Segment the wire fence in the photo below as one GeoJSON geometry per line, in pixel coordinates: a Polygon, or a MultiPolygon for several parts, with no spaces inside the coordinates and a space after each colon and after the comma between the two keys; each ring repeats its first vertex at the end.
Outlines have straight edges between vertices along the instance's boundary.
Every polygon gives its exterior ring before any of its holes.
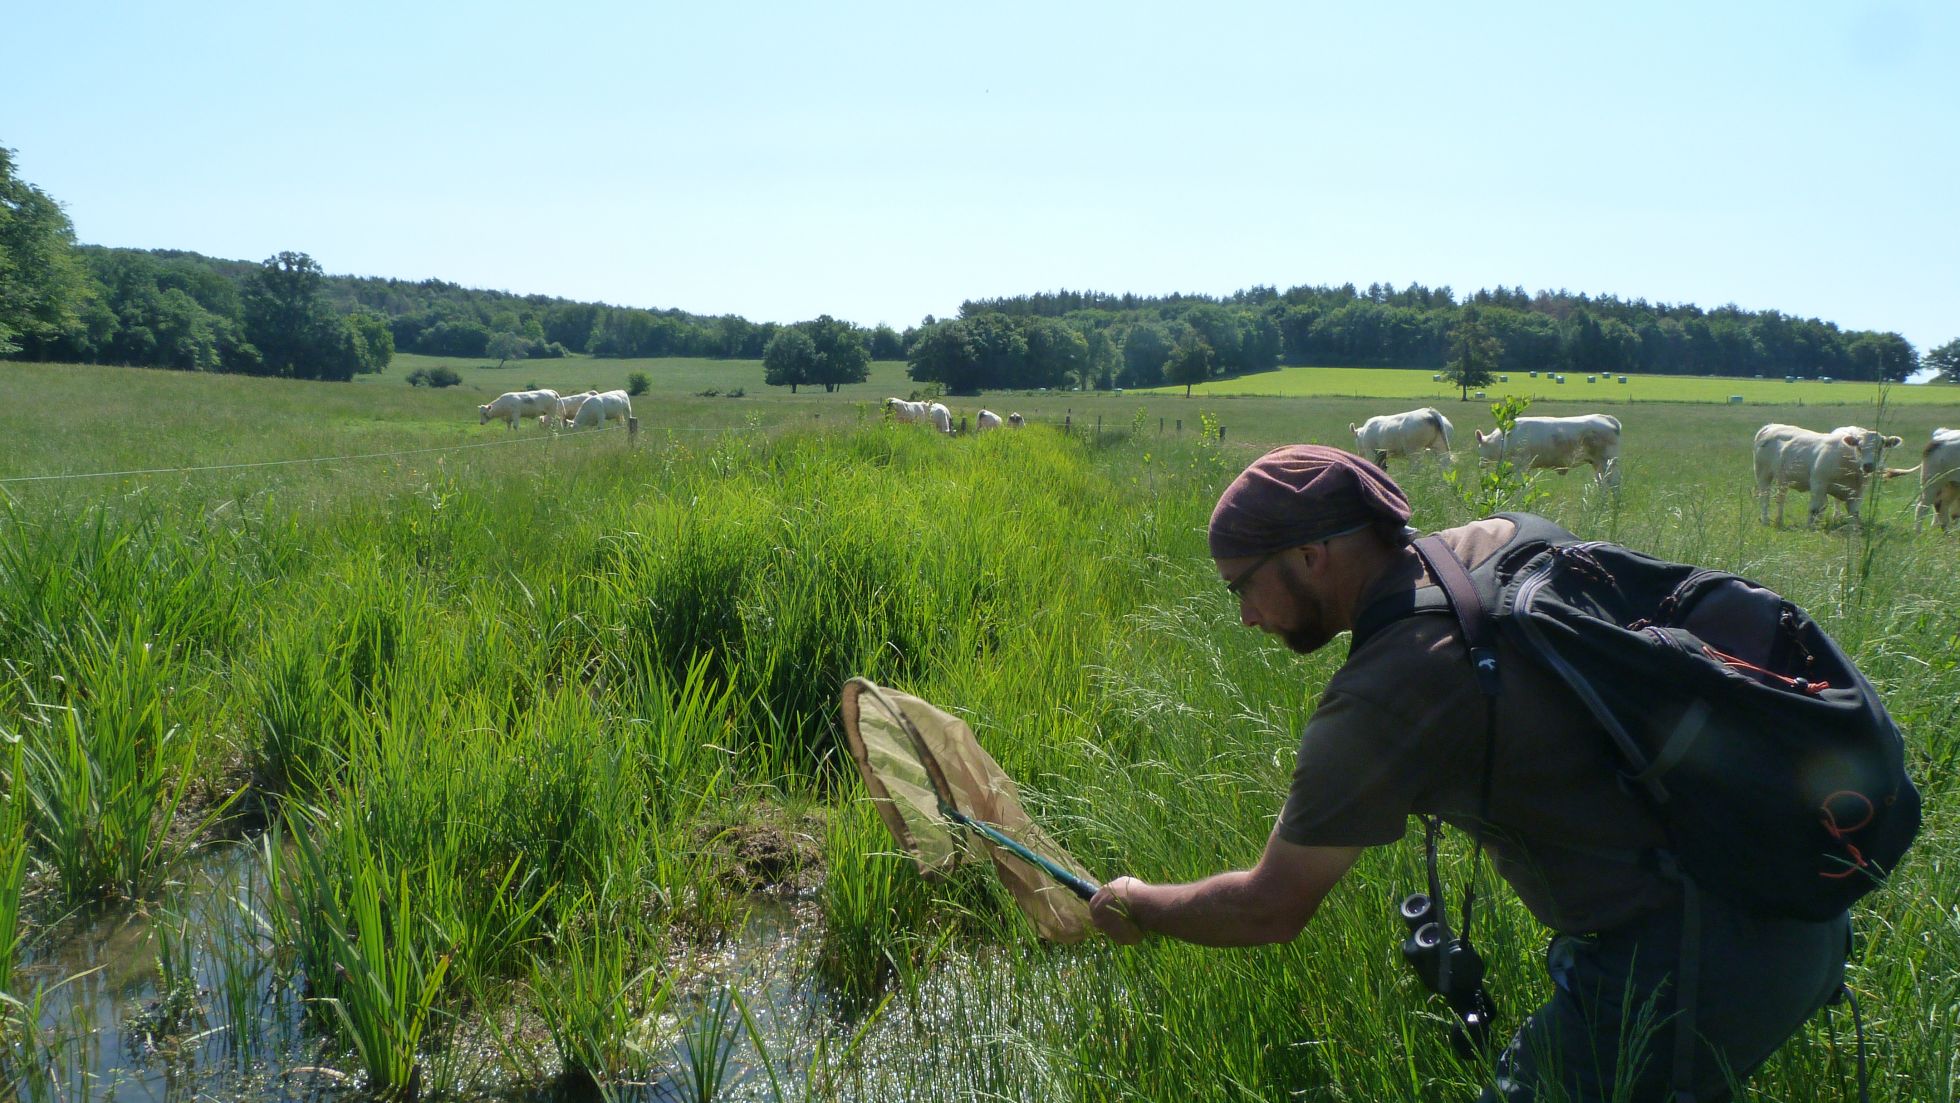
{"type": "MultiPolygon", "coordinates": [[[[608,433],[624,432],[622,427],[608,426],[591,433],[544,434],[500,440],[400,450],[332,456],[305,457],[236,463],[0,477],[0,485],[121,477],[136,477],[238,470],[284,466],[372,460],[549,442],[564,436],[586,439],[608,433]]],[[[701,432],[716,433],[758,431],[762,426],[745,425],[718,427],[669,427],[647,432],[701,432]]]]}

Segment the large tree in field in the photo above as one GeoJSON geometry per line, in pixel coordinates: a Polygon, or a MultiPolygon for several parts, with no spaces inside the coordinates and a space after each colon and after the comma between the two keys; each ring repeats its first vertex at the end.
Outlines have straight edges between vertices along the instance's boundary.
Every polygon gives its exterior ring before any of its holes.
{"type": "Polygon", "coordinates": [[[1186,398],[1190,397],[1192,385],[1210,378],[1215,357],[1214,351],[1204,337],[1188,331],[1177,343],[1171,352],[1166,370],[1170,383],[1186,385],[1186,398]]]}
{"type": "Polygon", "coordinates": [[[1450,358],[1445,367],[1444,374],[1447,381],[1460,387],[1460,400],[1467,401],[1469,390],[1474,387],[1486,387],[1494,381],[1494,373],[1502,353],[1501,345],[1488,334],[1475,310],[1467,307],[1449,337],[1450,358]]]}
{"type": "Polygon", "coordinates": [[[790,386],[793,395],[799,386],[816,382],[817,354],[816,347],[809,333],[801,327],[789,326],[778,331],[765,348],[763,358],[766,384],[772,386],[790,386]]]}
{"type": "Polygon", "coordinates": [[[343,381],[351,379],[361,366],[350,328],[332,312],[323,295],[324,276],[319,265],[306,253],[282,252],[264,261],[248,280],[244,304],[246,337],[260,351],[262,373],[295,378],[343,381]]]}
{"type": "Polygon", "coordinates": [[[853,324],[824,315],[804,325],[815,352],[816,360],[808,382],[824,385],[826,392],[834,392],[839,385],[864,382],[868,378],[870,355],[865,335],[853,324]]]}
{"type": "Polygon", "coordinates": [[[0,146],[0,357],[18,351],[21,339],[47,342],[78,326],[81,308],[87,303],[89,283],[84,266],[76,253],[72,224],[56,202],[44,192],[16,176],[12,150],[0,146]]]}
{"type": "Polygon", "coordinates": [[[1942,379],[1947,382],[1960,383],[1960,337],[1928,351],[1923,355],[1921,362],[1924,367],[1937,371],[1942,379]]]}

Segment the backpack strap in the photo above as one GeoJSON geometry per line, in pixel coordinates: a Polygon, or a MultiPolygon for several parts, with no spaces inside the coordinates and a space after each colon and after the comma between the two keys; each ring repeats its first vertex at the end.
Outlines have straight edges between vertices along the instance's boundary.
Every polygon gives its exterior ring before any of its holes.
{"type": "MultiPolygon", "coordinates": [[[[1544,547],[1578,542],[1578,537],[1548,519],[1531,513],[1503,512],[1492,517],[1509,521],[1516,527],[1513,536],[1472,575],[1448,547],[1432,536],[1416,540],[1416,545],[1428,540],[1429,553],[1418,552],[1433,578],[1441,582],[1443,569],[1435,564],[1442,558],[1459,565],[1464,580],[1459,589],[1472,600],[1458,603],[1473,611],[1470,620],[1489,619],[1484,615],[1507,611],[1500,607],[1502,575],[1498,571],[1501,566],[1513,563],[1529,549],[1532,554],[1544,547]],[[1474,579],[1479,575],[1490,576],[1492,583],[1487,590],[1479,590],[1474,579]]],[[[1394,621],[1425,614],[1453,615],[1451,593],[1444,585],[1416,587],[1381,596],[1358,612],[1351,627],[1350,654],[1394,621]]]]}
{"type": "Polygon", "coordinates": [[[1449,608],[1454,614],[1469,652],[1480,690],[1493,705],[1499,689],[1498,668],[1494,627],[1467,568],[1456,554],[1438,536],[1430,535],[1417,540],[1413,546],[1437,582],[1449,608]]]}
{"type": "MultiPolygon", "coordinates": [[[[1500,688],[1494,624],[1463,561],[1438,537],[1430,534],[1415,541],[1413,547],[1439,585],[1430,592],[1440,592],[1457,623],[1469,653],[1478,686],[1486,702],[1484,761],[1480,788],[1479,821],[1485,830],[1491,825],[1490,802],[1493,781],[1497,698],[1500,688]]],[[[1483,847],[1481,830],[1475,837],[1471,878],[1464,893],[1462,939],[1468,945],[1474,912],[1475,877],[1483,847]]],[[[1432,883],[1436,883],[1436,822],[1431,818],[1426,836],[1425,855],[1432,883]]],[[[1441,896],[1435,898],[1441,912],[1441,896]]]]}

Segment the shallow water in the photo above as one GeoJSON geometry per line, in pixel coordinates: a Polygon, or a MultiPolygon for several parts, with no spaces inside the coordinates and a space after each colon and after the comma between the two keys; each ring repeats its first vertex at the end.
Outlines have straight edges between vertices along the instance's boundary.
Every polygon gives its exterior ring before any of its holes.
{"type": "MultiPolygon", "coordinates": [[[[211,1100],[306,1103],[360,1095],[355,1062],[307,1021],[298,978],[279,968],[262,922],[265,887],[262,864],[251,846],[232,845],[204,852],[158,908],[52,932],[31,947],[16,978],[17,995],[30,1002],[39,991],[41,1035],[31,1048],[12,1038],[3,1068],[34,1070],[14,1086],[22,1100],[52,1103],[190,1103],[211,1100]],[[189,981],[165,984],[160,959],[189,981]]],[[[678,967],[674,995],[654,1034],[673,1041],[659,1080],[614,1088],[614,1098],[651,1101],[695,1099],[687,1034],[697,1035],[695,1051],[727,1059],[717,1099],[799,1098],[820,1040],[846,1029],[808,978],[815,933],[808,900],[756,900],[741,928],[715,947],[687,952],[678,967]],[[761,1056],[729,992],[738,993],[767,1052],[761,1056]],[[718,1043],[703,1043],[701,1035],[713,1027],[717,1004],[724,1007],[718,1043]]],[[[597,1094],[511,1070],[486,1024],[469,1024],[429,1063],[456,1097],[532,1103],[590,1098],[597,1094]]],[[[543,1050],[532,1065],[555,1063],[543,1050]]]]}

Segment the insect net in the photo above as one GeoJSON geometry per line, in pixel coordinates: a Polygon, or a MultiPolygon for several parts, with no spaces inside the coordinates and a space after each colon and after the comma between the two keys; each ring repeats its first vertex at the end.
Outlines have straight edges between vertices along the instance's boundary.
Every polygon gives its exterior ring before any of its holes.
{"type": "Polygon", "coordinates": [[[1086,903],[1048,873],[977,831],[967,829],[942,812],[933,773],[944,779],[946,803],[966,817],[994,830],[1085,882],[1089,873],[1032,821],[1020,803],[1017,785],[979,744],[966,723],[919,698],[881,688],[858,677],[844,685],[842,702],[843,724],[849,748],[884,823],[926,876],[942,875],[964,862],[990,859],[1019,906],[1044,939],[1065,943],[1079,941],[1093,929],[1086,903]]]}

